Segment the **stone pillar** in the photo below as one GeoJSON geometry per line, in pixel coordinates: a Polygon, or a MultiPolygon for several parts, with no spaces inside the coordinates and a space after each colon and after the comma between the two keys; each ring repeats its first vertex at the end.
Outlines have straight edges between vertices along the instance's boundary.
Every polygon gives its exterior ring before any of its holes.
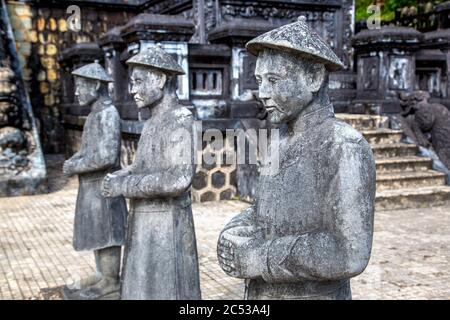
{"type": "MultiPolygon", "coordinates": [[[[143,13],[130,20],[122,29],[120,34],[126,44],[126,49],[122,57],[122,61],[149,47],[154,46],[159,42],[165,51],[176,56],[177,61],[184,70],[186,74],[178,77],[178,86],[177,93],[178,97],[182,103],[188,103],[189,99],[189,77],[188,54],[188,42],[194,33],[195,26],[192,21],[179,16],[160,15],[143,13]]],[[[130,96],[126,103],[127,110],[122,112],[124,119],[138,119],[137,109],[132,101],[130,96]]],[[[128,78],[122,80],[128,83],[128,78]]],[[[148,115],[140,115],[144,118],[148,115]]]]}
{"type": "Polygon", "coordinates": [[[418,78],[416,82],[417,89],[425,90],[430,93],[430,102],[434,102],[443,104],[450,108],[450,83],[449,79],[450,69],[450,29],[439,29],[431,32],[424,33],[424,39],[422,47],[423,48],[416,57],[418,63],[416,71],[418,78]]]}
{"type": "Polygon", "coordinates": [[[121,60],[121,54],[126,50],[126,45],[120,34],[122,27],[115,27],[103,35],[98,41],[99,44],[104,54],[104,63],[105,69],[108,74],[115,82],[109,84],[109,94],[118,110],[120,113],[122,110],[121,106],[128,96],[128,83],[123,80],[127,78],[126,64],[121,60]]]}
{"type": "Polygon", "coordinates": [[[210,31],[208,36],[210,43],[228,45],[231,49],[230,92],[230,118],[245,118],[256,117],[259,111],[258,106],[252,95],[257,91],[258,87],[254,75],[254,71],[256,62],[256,58],[247,52],[245,48],[246,43],[257,36],[272,29],[275,27],[266,21],[238,20],[224,23],[210,31]]]}
{"type": "MultiPolygon", "coordinates": [[[[225,22],[210,31],[208,36],[211,43],[225,45],[231,48],[230,78],[229,81],[229,101],[228,99],[229,117],[236,122],[227,129],[238,128],[245,133],[246,145],[244,158],[249,159],[249,140],[252,137],[246,133],[251,132],[258,132],[258,129],[264,126],[265,122],[256,119],[259,112],[261,111],[259,102],[254,97],[258,89],[254,73],[256,61],[256,57],[247,52],[245,48],[246,43],[257,36],[274,28],[274,26],[267,21],[256,21],[235,19],[237,20],[225,22]]],[[[255,188],[258,175],[258,168],[256,164],[249,164],[248,162],[244,164],[235,164],[236,172],[233,174],[239,196],[244,199],[252,199],[254,196],[255,188]]],[[[237,148],[234,153],[237,155],[237,148]]],[[[235,145],[230,147],[238,147],[235,145]]]]}
{"type": "Polygon", "coordinates": [[[419,49],[423,36],[420,32],[414,29],[405,27],[395,27],[387,26],[380,29],[365,30],[357,34],[353,40],[353,46],[355,49],[357,61],[357,94],[353,104],[349,111],[353,113],[398,113],[401,109],[397,96],[401,92],[410,92],[414,90],[415,78],[415,52],[419,49]]]}

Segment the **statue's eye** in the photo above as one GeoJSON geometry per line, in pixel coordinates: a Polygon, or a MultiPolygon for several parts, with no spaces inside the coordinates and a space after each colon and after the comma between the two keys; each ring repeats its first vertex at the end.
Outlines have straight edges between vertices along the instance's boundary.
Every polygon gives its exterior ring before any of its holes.
{"type": "Polygon", "coordinates": [[[257,77],[259,78],[256,78],[256,82],[259,86],[262,82],[261,78],[257,77]]]}
{"type": "Polygon", "coordinates": [[[268,81],[273,84],[277,82],[279,79],[275,77],[270,77],[269,76],[268,81]]]}

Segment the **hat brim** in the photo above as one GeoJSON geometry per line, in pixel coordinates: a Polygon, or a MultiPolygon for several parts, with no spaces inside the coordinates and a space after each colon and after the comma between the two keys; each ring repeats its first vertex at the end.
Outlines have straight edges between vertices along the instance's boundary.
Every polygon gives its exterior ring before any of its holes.
{"type": "Polygon", "coordinates": [[[163,72],[168,74],[177,76],[179,75],[183,75],[187,74],[183,71],[181,70],[170,69],[158,67],[156,66],[143,63],[131,61],[126,61],[126,64],[130,66],[130,67],[137,66],[146,68],[155,69],[163,72]]]}
{"type": "Polygon", "coordinates": [[[110,78],[108,79],[104,79],[93,77],[87,76],[85,75],[72,72],[71,74],[74,76],[87,79],[100,81],[103,82],[108,83],[113,82],[115,81],[110,78]]]}
{"type": "Polygon", "coordinates": [[[287,45],[279,45],[271,43],[263,42],[254,42],[250,41],[246,46],[247,51],[253,55],[258,56],[260,52],[264,50],[271,49],[278,50],[284,52],[288,52],[299,57],[300,58],[314,62],[324,64],[327,70],[332,71],[338,71],[343,69],[345,67],[341,64],[337,64],[330,61],[313,53],[305,52],[291,47],[287,45]]]}

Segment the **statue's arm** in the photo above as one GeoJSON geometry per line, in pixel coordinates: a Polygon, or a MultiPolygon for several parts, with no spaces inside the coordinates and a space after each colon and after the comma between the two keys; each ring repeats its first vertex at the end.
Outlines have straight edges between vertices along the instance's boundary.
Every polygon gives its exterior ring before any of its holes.
{"type": "Polygon", "coordinates": [[[226,232],[237,227],[249,227],[254,225],[255,205],[253,205],[244,210],[239,214],[234,217],[224,228],[221,233],[226,232]]]}
{"type": "Polygon", "coordinates": [[[296,281],[304,279],[315,280],[335,280],[353,277],[361,273],[367,265],[370,257],[373,231],[373,222],[375,191],[375,166],[372,153],[367,143],[363,141],[362,143],[352,143],[341,150],[340,160],[336,168],[336,175],[330,186],[330,195],[324,199],[324,213],[318,212],[316,214],[324,214],[325,228],[307,233],[277,238],[263,244],[260,249],[260,255],[262,256],[260,270],[265,282],[296,281]]]}
{"type": "Polygon", "coordinates": [[[74,154],[68,159],[65,161],[74,161],[82,157],[82,153],[80,149],[79,151],[74,154]]]}
{"type": "Polygon", "coordinates": [[[164,197],[175,197],[187,190],[191,185],[194,174],[194,170],[193,166],[181,166],[168,168],[163,171],[145,175],[131,175],[125,176],[123,182],[120,193],[127,198],[141,198],[164,197]]]}
{"type": "Polygon", "coordinates": [[[132,174],[133,170],[133,164],[131,164],[119,170],[112,173],[113,175],[118,176],[127,176],[131,174],[132,174]]]}
{"type": "Polygon", "coordinates": [[[111,111],[103,111],[97,119],[95,128],[91,128],[96,135],[88,138],[93,140],[88,141],[87,146],[88,150],[83,151],[83,156],[74,160],[73,168],[74,174],[93,172],[103,170],[115,165],[118,162],[121,134],[119,113],[111,111]]]}

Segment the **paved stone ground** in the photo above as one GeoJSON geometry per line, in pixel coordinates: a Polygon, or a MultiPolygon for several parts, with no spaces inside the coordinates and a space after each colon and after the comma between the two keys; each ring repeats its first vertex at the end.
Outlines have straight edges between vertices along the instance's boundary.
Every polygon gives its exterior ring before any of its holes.
{"type": "MultiPolygon", "coordinates": [[[[59,287],[80,277],[84,277],[93,271],[93,257],[91,253],[79,253],[74,251],[71,244],[73,216],[77,186],[77,179],[66,180],[60,176],[60,158],[48,158],[51,194],[46,195],[6,198],[0,199],[0,299],[60,299],[59,287]]],[[[450,299],[450,209],[441,207],[432,209],[376,212],[374,244],[371,262],[364,273],[352,281],[353,299],[450,299]]],[[[221,271],[217,264],[215,250],[218,233],[226,222],[249,204],[235,201],[200,203],[194,205],[194,215],[199,250],[202,295],[204,299],[238,299],[243,297],[243,284],[241,280],[230,278],[221,271]]]]}

